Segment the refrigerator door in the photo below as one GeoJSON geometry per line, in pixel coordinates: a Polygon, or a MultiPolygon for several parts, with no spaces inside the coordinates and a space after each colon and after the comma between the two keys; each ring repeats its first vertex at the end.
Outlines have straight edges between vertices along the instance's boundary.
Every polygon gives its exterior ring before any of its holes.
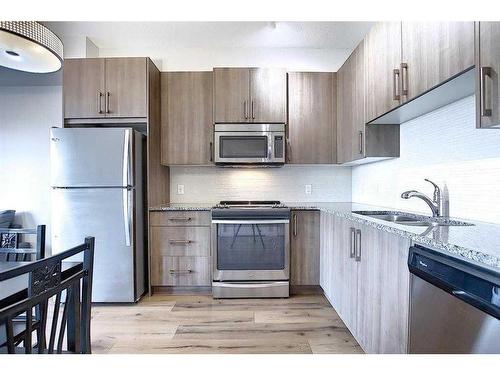
{"type": "Polygon", "coordinates": [[[128,128],[53,128],[50,131],[51,173],[51,186],[56,187],[119,187],[134,185],[132,177],[132,170],[133,166],[131,160],[133,136],[133,130],[128,128]]]}
{"type": "Polygon", "coordinates": [[[58,253],[82,243],[86,235],[95,237],[95,249],[92,302],[133,302],[137,299],[136,292],[134,265],[135,254],[134,239],[134,213],[135,190],[120,188],[76,188],[72,189],[52,189],[52,253],[58,253]]]}

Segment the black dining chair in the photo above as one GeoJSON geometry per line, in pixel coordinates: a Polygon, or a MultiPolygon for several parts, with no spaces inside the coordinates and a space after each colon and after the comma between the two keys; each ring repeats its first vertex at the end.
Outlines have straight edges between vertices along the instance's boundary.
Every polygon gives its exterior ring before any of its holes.
{"type": "Polygon", "coordinates": [[[14,261],[18,262],[39,260],[45,258],[45,247],[46,225],[39,225],[34,229],[28,229],[0,228],[0,260],[7,261],[14,261]],[[20,248],[19,246],[21,242],[20,239],[27,235],[36,235],[36,244],[34,248],[20,248]]]}
{"type": "Polygon", "coordinates": [[[0,328],[5,330],[6,341],[0,344],[0,353],[14,354],[19,353],[33,354],[72,353],[91,353],[90,333],[92,278],[95,241],[93,237],[88,237],[83,244],[53,256],[40,260],[0,273],[0,283],[9,280],[19,277],[28,277],[28,287],[25,295],[0,306],[0,328]],[[37,322],[32,319],[32,312],[37,306],[40,310],[40,318],[37,322]],[[83,262],[73,262],[67,258],[83,253],[83,262]],[[22,322],[16,322],[15,318],[23,313],[27,318],[22,322]],[[49,300],[55,296],[53,311],[49,311],[49,300]],[[66,340],[66,350],[63,352],[63,344],[66,340]]]}

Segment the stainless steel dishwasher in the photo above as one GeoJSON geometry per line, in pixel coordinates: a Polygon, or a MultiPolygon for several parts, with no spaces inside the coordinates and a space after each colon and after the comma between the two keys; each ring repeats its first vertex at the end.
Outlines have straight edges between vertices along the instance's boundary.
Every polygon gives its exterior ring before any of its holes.
{"type": "Polygon", "coordinates": [[[410,248],[408,263],[411,276],[410,337],[409,349],[411,353],[500,353],[500,273],[492,269],[480,267],[464,261],[421,246],[417,245],[410,248]]]}

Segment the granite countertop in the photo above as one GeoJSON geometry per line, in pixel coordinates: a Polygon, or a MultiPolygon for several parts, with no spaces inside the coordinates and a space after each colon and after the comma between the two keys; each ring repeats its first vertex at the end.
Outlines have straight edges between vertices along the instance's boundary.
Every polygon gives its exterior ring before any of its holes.
{"type": "MultiPolygon", "coordinates": [[[[462,221],[475,225],[467,226],[443,226],[421,227],[397,224],[354,213],[352,211],[388,211],[401,212],[401,210],[384,207],[348,202],[342,203],[284,202],[291,209],[314,210],[319,210],[385,231],[403,236],[419,244],[426,245],[444,253],[454,255],[500,273],[500,224],[485,223],[466,219],[460,219],[450,218],[454,220],[462,221]]],[[[151,207],[149,211],[203,210],[211,210],[215,203],[181,203],[158,207],[151,207]]]]}
{"type": "Polygon", "coordinates": [[[169,203],[171,204],[151,207],[149,209],[150,212],[173,211],[210,211],[214,207],[216,203],[169,203]]]}
{"type": "Polygon", "coordinates": [[[316,209],[326,212],[363,224],[369,225],[378,229],[397,234],[408,238],[416,243],[429,246],[437,250],[466,259],[481,266],[500,272],[500,225],[464,219],[449,218],[453,220],[462,221],[474,225],[466,226],[443,226],[421,227],[398,224],[353,213],[353,211],[388,211],[401,212],[402,210],[384,207],[349,202],[345,203],[318,203],[284,202],[293,209],[316,209]]]}

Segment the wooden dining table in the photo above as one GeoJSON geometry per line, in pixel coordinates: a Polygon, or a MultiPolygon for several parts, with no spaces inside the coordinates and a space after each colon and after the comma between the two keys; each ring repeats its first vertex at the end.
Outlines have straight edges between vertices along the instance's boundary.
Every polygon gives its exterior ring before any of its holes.
{"type": "MultiPolygon", "coordinates": [[[[10,279],[0,282],[0,309],[3,308],[28,297],[29,275],[25,274],[12,279],[10,279]]],[[[69,276],[81,270],[83,265],[82,262],[72,262],[69,261],[61,263],[61,274],[62,278],[69,276]]],[[[0,274],[9,270],[31,263],[29,262],[0,261],[0,274]]],[[[6,342],[6,333],[5,324],[0,323],[0,346],[6,342]]],[[[68,314],[68,325],[71,326],[74,318],[73,314],[68,314]]],[[[68,331],[68,336],[72,333],[68,331]]]]}

